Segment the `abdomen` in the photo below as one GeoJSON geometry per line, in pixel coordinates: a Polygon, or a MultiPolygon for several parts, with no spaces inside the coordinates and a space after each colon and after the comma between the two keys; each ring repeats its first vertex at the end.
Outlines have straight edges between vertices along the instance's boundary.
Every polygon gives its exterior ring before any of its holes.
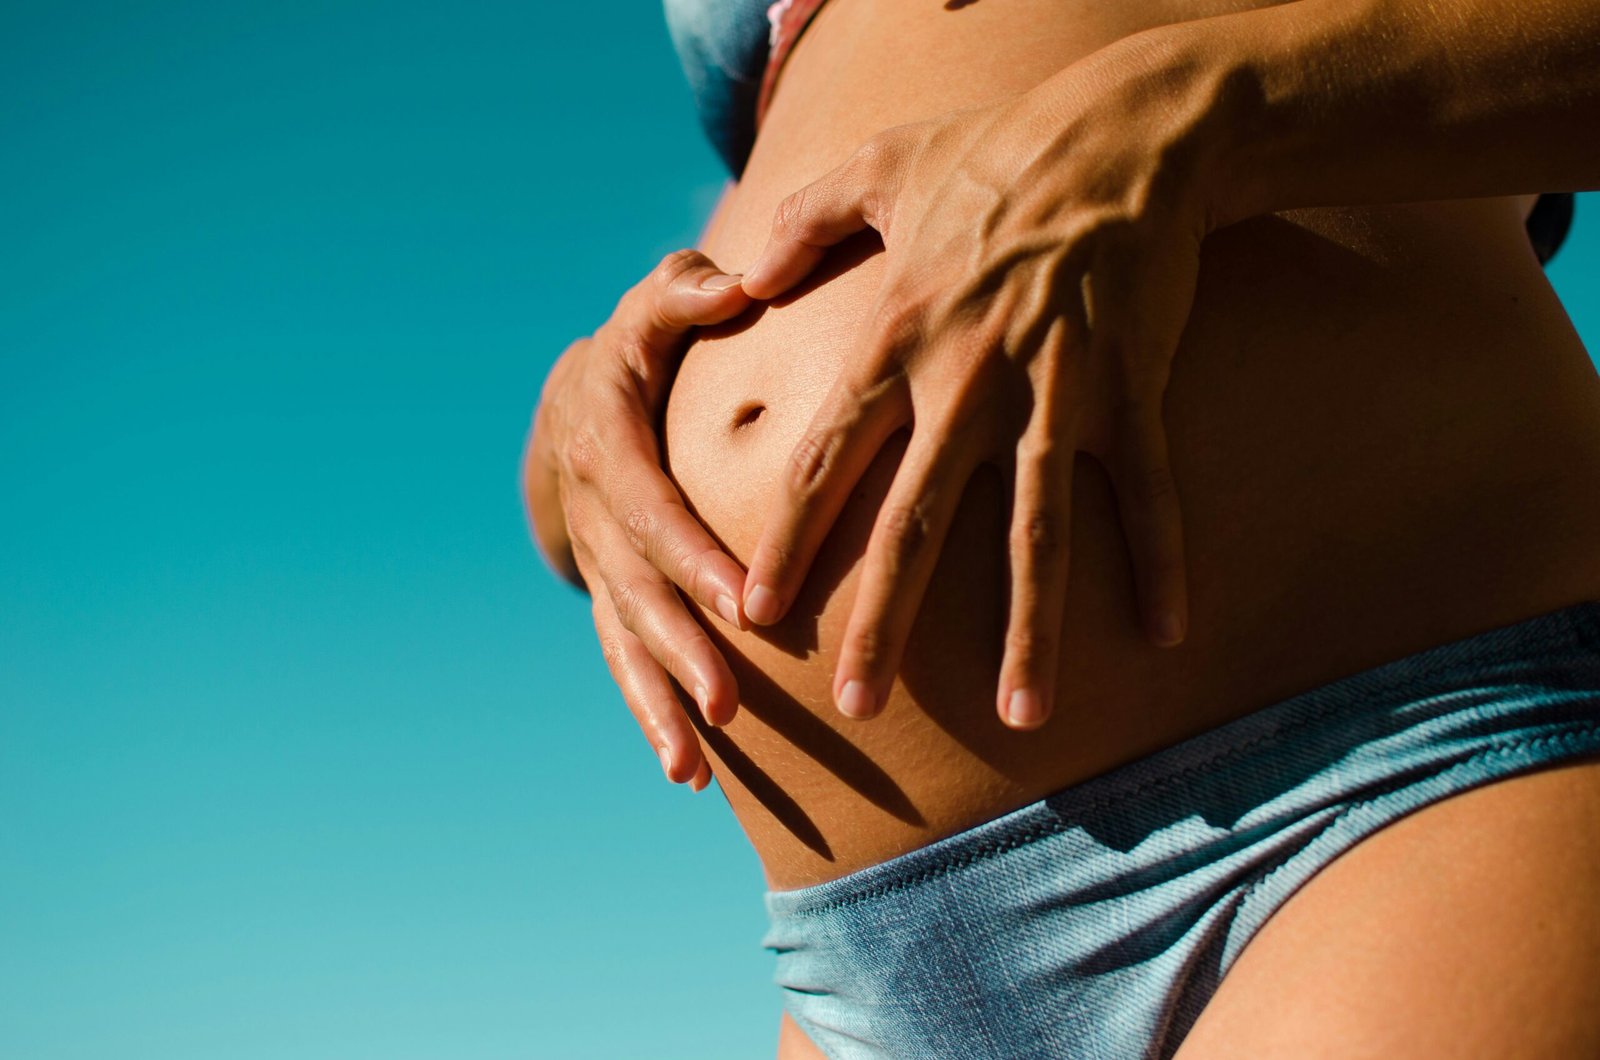
{"type": "MultiPolygon", "coordinates": [[[[845,510],[790,618],[777,627],[740,634],[706,617],[740,681],[742,709],[735,723],[707,738],[716,773],[777,888],[810,884],[885,859],[1305,689],[1423,648],[1600,594],[1600,557],[1589,544],[1600,507],[1600,382],[1523,237],[1519,205],[1508,199],[1285,213],[1240,223],[1207,239],[1192,317],[1176,356],[1165,415],[1185,521],[1191,597],[1190,636],[1178,650],[1149,647],[1136,627],[1131,575],[1108,483],[1092,459],[1080,456],[1074,485],[1071,576],[1055,714],[1040,732],[1004,729],[993,710],[1005,610],[1006,482],[988,467],[970,483],[886,711],[868,723],[836,714],[828,694],[860,556],[901,447],[886,448],[845,510]]],[[[793,53],[744,178],[702,248],[730,272],[748,266],[764,242],[774,206],[881,128],[1017,93],[1119,35],[1184,15],[1171,3],[1121,5],[1113,19],[1086,4],[988,0],[958,8],[832,0],[793,53]]],[[[671,395],[663,432],[669,468],[698,514],[739,560],[747,560],[789,453],[844,362],[877,288],[884,258],[869,235],[845,247],[805,291],[701,337],[689,350],[671,395]]]]}

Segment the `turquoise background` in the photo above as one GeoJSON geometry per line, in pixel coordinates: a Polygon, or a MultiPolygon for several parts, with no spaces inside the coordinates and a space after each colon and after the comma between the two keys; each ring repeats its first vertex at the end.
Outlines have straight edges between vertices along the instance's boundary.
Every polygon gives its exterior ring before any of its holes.
{"type": "MultiPolygon", "coordinates": [[[[668,787],[605,673],[581,597],[546,573],[527,541],[517,490],[517,457],[540,382],[551,361],[665,251],[691,243],[719,185],[655,4],[409,3],[5,2],[0,29],[0,1057],[13,1058],[743,1058],[770,1054],[779,1008],[761,935],[760,870],[718,796],[668,787]]],[[[1588,199],[1573,239],[1550,272],[1593,349],[1600,338],[1600,200],[1588,199]]]]}

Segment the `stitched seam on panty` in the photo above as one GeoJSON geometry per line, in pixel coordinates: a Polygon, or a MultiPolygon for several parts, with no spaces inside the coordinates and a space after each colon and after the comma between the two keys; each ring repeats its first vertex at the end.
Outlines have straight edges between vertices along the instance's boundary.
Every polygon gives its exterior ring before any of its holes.
{"type": "MultiPolygon", "coordinates": [[[[1396,792],[1482,762],[1517,752],[1549,745],[1579,744],[1582,737],[1600,735],[1600,723],[1591,723],[1578,728],[1536,737],[1519,738],[1496,744],[1405,785],[1350,803],[1313,836],[1303,842],[1299,848],[1252,882],[1240,895],[1240,905],[1249,900],[1257,891],[1350,813],[1370,805],[1396,792]]],[[[1511,779],[1513,775],[1484,778],[1470,787],[1443,796],[1439,799],[1404,811],[1401,818],[1458,794],[1504,779],[1511,779]]],[[[1356,837],[1355,844],[1360,842],[1399,818],[1378,824],[1373,833],[1356,837]]]]}
{"type": "MultiPolygon", "coordinates": [[[[1315,708],[1304,717],[1285,723],[1242,743],[1230,745],[1199,761],[1186,764],[1177,770],[1099,796],[1080,808],[1084,814],[1099,812],[1131,799],[1150,794],[1208,773],[1268,743],[1280,740],[1318,722],[1349,705],[1348,700],[1336,700],[1315,708]]],[[[1075,826],[1073,822],[1055,820],[1012,835],[989,841],[943,865],[930,868],[902,880],[877,885],[857,894],[807,907],[819,911],[864,900],[930,879],[985,858],[1010,851],[1056,835],[1075,826]]],[[[1371,697],[1392,691],[1396,686],[1415,679],[1415,675],[1400,674],[1366,691],[1371,697]]],[[[1533,638],[1529,648],[1541,647],[1558,633],[1552,632],[1546,636],[1533,638]]]]}
{"type": "MultiPolygon", "coordinates": [[[[1279,740],[1325,720],[1331,715],[1349,707],[1348,699],[1340,698],[1309,709],[1305,716],[1286,722],[1245,742],[1230,745],[1199,761],[1187,764],[1176,771],[1143,781],[1130,789],[1109,792],[1084,806],[1085,813],[1105,809],[1129,798],[1146,794],[1163,787],[1184,782],[1253,751],[1262,745],[1279,740]]],[[[1371,698],[1391,692],[1397,687],[1418,680],[1413,673],[1397,673],[1370,688],[1362,689],[1364,697],[1371,698]]],[[[1564,639],[1561,630],[1553,629],[1537,635],[1529,633],[1526,644],[1519,637],[1518,650],[1535,650],[1549,647],[1551,642],[1564,639]]],[[[1281,701],[1275,705],[1284,706],[1295,700],[1319,692],[1327,692],[1333,685],[1360,679],[1364,674],[1358,673],[1281,701]]],[[[1058,825],[1042,832],[1041,838],[1071,825],[1058,825]]],[[[1413,657],[1408,656],[1391,662],[1397,665],[1413,657]]],[[[1432,650],[1453,646],[1447,643],[1432,650]]],[[[1253,717],[1246,714],[1240,721],[1253,717]]]]}
{"type": "MultiPolygon", "coordinates": [[[[1288,707],[1296,701],[1318,694],[1331,695],[1335,687],[1371,678],[1373,671],[1394,667],[1398,671],[1360,690],[1363,698],[1371,699],[1418,680],[1416,673],[1399,670],[1400,665],[1449,648],[1458,648],[1476,640],[1546,621],[1545,629],[1521,631],[1509,644],[1503,645],[1491,658],[1504,658],[1508,652],[1525,656],[1550,647],[1571,647],[1581,639],[1580,617],[1573,609],[1600,605],[1600,601],[1581,603],[1414,653],[1282,699],[1227,725],[1258,719],[1261,712],[1288,707]]],[[[1187,763],[1174,772],[1137,782],[1131,788],[1115,787],[1081,807],[1083,813],[1099,812],[1124,801],[1182,783],[1209,772],[1266,744],[1296,733],[1349,706],[1349,699],[1335,695],[1329,702],[1308,708],[1304,716],[1281,724],[1249,740],[1225,747],[1198,761],[1187,763]]],[[[903,880],[874,886],[858,894],[806,906],[794,912],[819,911],[868,899],[902,886],[909,886],[989,856],[1012,850],[1055,835],[1074,826],[1068,822],[1056,821],[990,842],[951,861],[942,871],[926,870],[903,880]]],[[[1449,681],[1451,674],[1431,674],[1434,682],[1449,681]]],[[[1182,743],[1156,753],[1156,757],[1181,747],[1182,743]]],[[[1470,660],[1474,667],[1480,667],[1485,659],[1470,660]]]]}
{"type": "MultiPolygon", "coordinates": [[[[1282,739],[1327,719],[1331,715],[1350,706],[1349,698],[1337,697],[1318,706],[1308,707],[1306,715],[1281,724],[1246,741],[1227,746],[1198,761],[1186,763],[1175,771],[1134,783],[1132,787],[1115,786],[1080,807],[1082,813],[1099,812],[1132,798],[1143,796],[1206,774],[1265,745],[1282,739]]],[[[1516,623],[1405,656],[1374,668],[1396,667],[1415,658],[1509,630],[1560,615],[1567,621],[1536,632],[1526,631],[1495,655],[1508,651],[1527,655],[1551,647],[1571,647],[1577,630],[1570,607],[1516,623]]],[[[989,842],[949,863],[949,870],[1050,837],[1075,826],[1058,820],[989,842]]],[[[900,881],[877,885],[857,895],[827,901],[805,908],[818,911],[875,897],[899,886],[908,886],[943,873],[929,869],[900,881]]],[[[1260,708],[1262,712],[1280,708],[1319,693],[1328,694],[1337,686],[1371,677],[1371,670],[1352,674],[1260,708]]],[[[1361,691],[1363,699],[1378,697],[1419,678],[1412,672],[1397,672],[1361,691]]],[[[1242,723],[1259,717],[1259,711],[1236,720],[1242,723]]],[[[1181,743],[1155,753],[1156,757],[1181,747],[1181,743]]],[[[1447,681],[1451,675],[1432,675],[1435,681],[1447,681]]],[[[1107,779],[1109,774],[1084,782],[1090,784],[1107,779]]],[[[1482,659],[1474,659],[1472,664],[1481,665],[1482,659]]]]}
{"type": "MultiPolygon", "coordinates": [[[[910,876],[875,886],[854,894],[789,911],[785,915],[795,917],[813,916],[876,899],[932,881],[948,874],[1063,832],[1075,826],[1066,822],[1055,822],[1049,825],[1030,829],[1025,832],[981,845],[950,860],[930,867],[910,876]]],[[[1580,722],[1578,728],[1547,736],[1517,739],[1485,749],[1429,775],[1435,777],[1454,769],[1494,755],[1547,743],[1558,743],[1600,733],[1600,722],[1580,722]]],[[[1340,811],[1340,816],[1382,795],[1352,804],[1340,811]]],[[[1158,785],[1152,785],[1129,794],[1137,794],[1158,785]]],[[[1284,861],[1273,872],[1283,867],[1284,861]]]]}

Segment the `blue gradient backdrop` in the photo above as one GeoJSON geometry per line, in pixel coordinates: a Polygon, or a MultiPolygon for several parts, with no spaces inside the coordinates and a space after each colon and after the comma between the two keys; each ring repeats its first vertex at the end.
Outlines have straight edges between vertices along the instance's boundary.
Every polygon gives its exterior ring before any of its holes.
{"type": "MultiPolygon", "coordinates": [[[[541,378],[569,339],[590,330],[661,253],[692,241],[721,177],[701,139],[655,4],[415,3],[5,2],[0,18],[0,1057],[11,1058],[743,1058],[769,1054],[779,1011],[761,934],[760,871],[718,796],[668,787],[605,674],[582,598],[547,575],[527,542],[516,487],[516,458],[541,378]]],[[[1600,338],[1600,202],[1590,198],[1552,276],[1593,349],[1600,338]]]]}

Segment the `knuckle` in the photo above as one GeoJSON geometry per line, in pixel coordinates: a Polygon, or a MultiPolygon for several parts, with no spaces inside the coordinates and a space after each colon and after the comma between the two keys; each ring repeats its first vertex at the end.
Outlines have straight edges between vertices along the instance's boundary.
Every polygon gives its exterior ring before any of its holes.
{"type": "Polygon", "coordinates": [[[552,378],[565,365],[569,364],[571,360],[578,358],[593,342],[593,336],[581,336],[568,344],[552,366],[551,373],[552,378]]]}
{"type": "Polygon", "coordinates": [[[1175,556],[1163,554],[1143,561],[1144,575],[1153,585],[1167,589],[1179,588],[1183,585],[1185,578],[1185,568],[1183,562],[1175,556]]]}
{"type": "Polygon", "coordinates": [[[1148,501],[1164,501],[1176,497],[1176,483],[1169,467],[1163,464],[1158,464],[1145,469],[1140,476],[1140,484],[1143,497],[1148,501]]]}
{"type": "Polygon", "coordinates": [[[869,669],[875,669],[884,659],[889,649],[888,639],[882,630],[868,624],[853,631],[848,635],[847,650],[869,669]]]}
{"type": "Polygon", "coordinates": [[[921,306],[907,295],[885,299],[877,314],[872,330],[873,337],[880,350],[898,350],[914,347],[923,332],[923,312],[921,306]]]}
{"type": "Polygon", "coordinates": [[[753,570],[758,567],[769,572],[769,577],[774,572],[785,581],[792,580],[797,551],[789,542],[773,540],[762,543],[756,560],[751,564],[753,570]]]}
{"type": "Polygon", "coordinates": [[[678,348],[678,340],[683,329],[670,309],[668,289],[637,290],[629,295],[627,302],[595,337],[603,360],[596,375],[601,383],[616,386],[627,380],[647,377],[663,363],[666,358],[678,348]],[[618,371],[618,364],[626,371],[618,371]]]}
{"type": "Polygon", "coordinates": [[[650,280],[658,290],[664,290],[669,287],[686,272],[698,265],[702,259],[702,255],[697,251],[692,249],[681,249],[665,255],[651,273],[650,280]]]}
{"type": "Polygon", "coordinates": [[[1048,640],[1033,629],[1020,627],[1008,630],[1005,637],[1005,647],[1007,656],[1014,660],[1017,667],[1025,673],[1031,673],[1047,659],[1050,646],[1048,640]]]}
{"type": "MultiPolygon", "coordinates": [[[[1007,348],[1009,320],[1002,315],[980,316],[978,312],[966,308],[963,296],[958,296],[949,308],[942,311],[941,316],[957,329],[948,342],[953,361],[961,366],[966,375],[977,379],[1012,360],[1007,348]]],[[[977,296],[971,304],[982,304],[982,296],[977,296]]]]}
{"type": "Polygon", "coordinates": [[[773,228],[777,234],[784,238],[803,242],[809,227],[807,221],[809,200],[807,188],[803,188],[783,198],[775,209],[773,221],[773,228]]]}
{"type": "Polygon", "coordinates": [[[616,676],[624,667],[625,652],[621,637],[615,634],[607,633],[599,636],[599,644],[603,658],[609,670],[616,676]]]}
{"type": "MultiPolygon", "coordinates": [[[[610,357],[614,358],[623,365],[635,376],[646,375],[650,366],[656,359],[653,353],[653,346],[641,328],[641,322],[635,317],[615,322],[607,338],[607,351],[610,357]]],[[[652,310],[650,319],[655,319],[652,310]]]]}
{"type": "Polygon", "coordinates": [[[643,554],[647,554],[656,535],[658,523],[654,515],[645,505],[637,504],[630,507],[625,514],[623,524],[626,535],[635,550],[643,554]]]}
{"type": "Polygon", "coordinates": [[[1057,558],[1063,550],[1064,541],[1059,519],[1047,511],[1035,510],[1019,520],[1013,530],[1011,543],[1015,552],[1027,558],[1030,563],[1039,565],[1057,558]]]}
{"type": "Polygon", "coordinates": [[[603,443],[592,426],[585,425],[574,430],[569,438],[565,454],[567,467],[576,481],[593,482],[599,476],[604,450],[603,443]]]}
{"type": "Polygon", "coordinates": [[[633,579],[618,579],[609,586],[613,606],[621,623],[626,629],[634,630],[646,606],[647,593],[643,586],[633,579]]]}
{"type": "Polygon", "coordinates": [[[802,498],[812,496],[825,480],[834,466],[835,458],[834,446],[828,436],[809,432],[799,440],[791,454],[788,469],[788,481],[793,493],[802,498]]]}
{"type": "Polygon", "coordinates": [[[929,513],[919,504],[899,504],[888,507],[884,512],[883,523],[892,556],[902,564],[921,554],[932,536],[932,522],[929,513]]]}
{"type": "Polygon", "coordinates": [[[895,148],[895,139],[885,132],[880,132],[863,141],[853,153],[850,160],[852,167],[870,174],[881,172],[891,161],[895,148]]]}

